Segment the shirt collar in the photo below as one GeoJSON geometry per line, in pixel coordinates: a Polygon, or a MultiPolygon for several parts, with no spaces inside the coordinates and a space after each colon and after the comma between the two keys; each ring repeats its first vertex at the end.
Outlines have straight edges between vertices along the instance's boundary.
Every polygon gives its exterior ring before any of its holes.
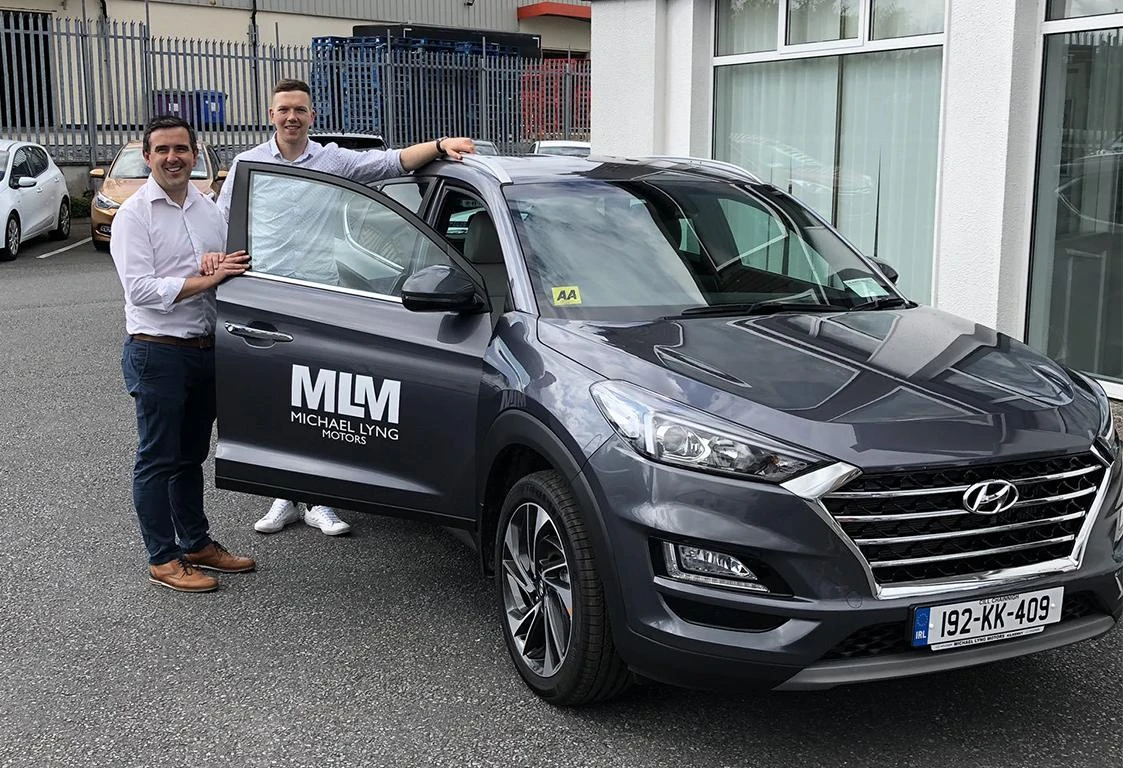
{"type": "MultiPolygon", "coordinates": [[[[308,138],[304,153],[295,160],[291,162],[294,164],[299,164],[311,158],[318,153],[323,146],[308,138]]],[[[273,157],[281,162],[285,163],[289,162],[282,154],[276,139],[276,132],[269,140],[269,148],[273,157]]]]}
{"type": "MultiPolygon", "coordinates": [[[[180,207],[168,195],[166,191],[150,175],[145,184],[139,192],[147,202],[151,203],[158,200],[162,200],[173,206],[180,207]]],[[[187,194],[182,207],[185,210],[191,206],[197,199],[206,197],[196,187],[194,184],[188,181],[187,194]]]]}

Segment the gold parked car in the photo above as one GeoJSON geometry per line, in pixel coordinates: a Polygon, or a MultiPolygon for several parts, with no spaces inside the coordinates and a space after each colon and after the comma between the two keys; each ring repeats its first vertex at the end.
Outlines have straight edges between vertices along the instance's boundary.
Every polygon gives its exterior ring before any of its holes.
{"type": "MultiPolygon", "coordinates": [[[[141,141],[130,141],[120,149],[108,170],[101,168],[90,170],[90,176],[103,180],[91,206],[91,233],[95,247],[101,250],[108,250],[113,219],[121,204],[139,189],[149,175],[149,169],[144,159],[141,141]]],[[[216,198],[227,173],[214,150],[200,141],[200,151],[191,174],[192,183],[202,192],[216,198]]]]}

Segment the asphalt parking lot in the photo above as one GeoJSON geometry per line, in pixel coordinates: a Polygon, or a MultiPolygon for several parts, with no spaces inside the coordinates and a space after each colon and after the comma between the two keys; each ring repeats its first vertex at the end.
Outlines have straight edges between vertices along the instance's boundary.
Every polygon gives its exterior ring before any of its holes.
{"type": "Polygon", "coordinates": [[[0,264],[0,456],[0,766],[638,766],[770,766],[1094,766],[1123,765],[1123,631],[1062,650],[941,676],[813,693],[730,696],[645,685],[618,702],[583,710],[559,710],[542,703],[523,686],[505,655],[491,586],[478,573],[472,553],[444,530],[397,520],[351,514],[352,536],[332,540],[301,524],[266,538],[251,528],[270,500],[216,490],[208,475],[208,506],[215,536],[232,550],[258,558],[257,573],[222,577],[222,589],[209,595],[182,595],[149,585],[129,491],[136,430],[132,406],[121,385],[122,298],[111,260],[85,242],[88,222],[76,221],[71,242],[29,242],[18,261],[0,264]]]}

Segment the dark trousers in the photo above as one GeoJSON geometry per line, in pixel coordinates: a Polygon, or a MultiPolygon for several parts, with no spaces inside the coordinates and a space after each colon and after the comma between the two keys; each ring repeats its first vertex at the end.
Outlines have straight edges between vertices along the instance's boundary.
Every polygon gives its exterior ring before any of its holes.
{"type": "Polygon", "coordinates": [[[204,512],[202,465],[209,452],[212,427],[216,416],[214,350],[186,348],[157,343],[127,339],[123,348],[122,367],[126,388],[135,401],[138,432],[138,445],[133,476],[133,496],[135,509],[151,566],[161,564],[203,548],[210,543],[208,521],[204,512]]]}

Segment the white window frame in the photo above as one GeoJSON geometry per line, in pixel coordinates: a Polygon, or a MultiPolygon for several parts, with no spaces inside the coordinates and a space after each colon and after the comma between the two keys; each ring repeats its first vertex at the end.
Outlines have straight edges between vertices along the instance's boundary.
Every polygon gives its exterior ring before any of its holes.
{"type": "MultiPolygon", "coordinates": [[[[1046,21],[1046,0],[1041,0],[1040,9],[1040,30],[1036,60],[1038,89],[1037,102],[1040,106],[1043,84],[1044,59],[1047,37],[1055,35],[1123,28],[1123,13],[1093,15],[1046,21]]],[[[1035,187],[1033,199],[1026,216],[1025,225],[1033,243],[1036,234],[1033,225],[1037,202],[1036,187],[1038,180],[1037,156],[1040,151],[1041,116],[1039,107],[1037,111],[1033,133],[1035,144],[1031,159],[1033,165],[1031,173],[1035,187]]],[[[1104,379],[1097,379],[1111,400],[1123,401],[1123,383],[1104,379]]],[[[1025,332],[1029,331],[1029,314],[1031,309],[1027,295],[1024,323],[1025,332]]],[[[1032,291],[1032,270],[1027,281],[1027,288],[1032,291]]]]}
{"type": "MultiPolygon", "coordinates": [[[[858,34],[856,38],[797,44],[786,44],[788,26],[789,0],[779,0],[776,46],[774,50],[749,53],[712,55],[713,67],[841,55],[940,46],[944,46],[945,32],[872,40],[872,5],[875,0],[858,0],[858,34]]],[[[710,31],[712,38],[710,50],[716,51],[717,28],[717,2],[712,4],[710,31]]]]}

